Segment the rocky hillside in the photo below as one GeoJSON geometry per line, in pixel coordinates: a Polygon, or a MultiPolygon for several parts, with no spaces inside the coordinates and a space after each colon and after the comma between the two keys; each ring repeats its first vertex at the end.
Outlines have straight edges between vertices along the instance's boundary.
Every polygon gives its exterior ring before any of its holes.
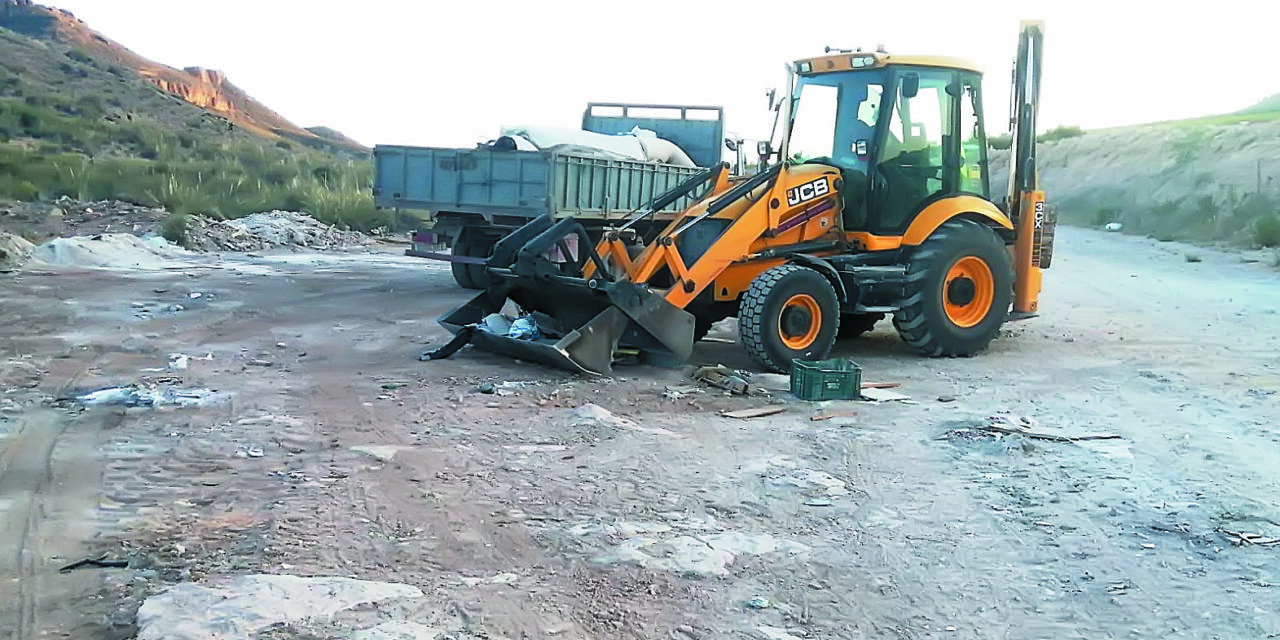
{"type": "MultiPolygon", "coordinates": [[[[5,226],[6,201],[123,201],[179,215],[194,214],[229,218],[270,210],[304,211],[325,222],[363,230],[397,226],[392,214],[374,209],[371,194],[372,168],[369,150],[330,128],[300,128],[243,93],[218,72],[197,69],[177,70],[143,59],[65,12],[30,4],[22,0],[0,0],[0,228],[5,226]]],[[[55,228],[40,221],[25,221],[22,229],[55,228]]]]}
{"type": "MultiPolygon", "coordinates": [[[[1126,230],[1161,238],[1203,242],[1223,240],[1237,243],[1272,246],[1280,241],[1280,112],[1262,107],[1267,101],[1240,113],[1095,131],[1039,145],[1043,187],[1067,223],[1090,225],[1120,222],[1126,230]]],[[[993,175],[1007,175],[1007,152],[993,153],[993,175]]]]}
{"type": "Polygon", "coordinates": [[[94,62],[138,76],[154,87],[223,118],[229,123],[270,138],[291,140],[316,147],[333,146],[359,151],[364,149],[361,145],[330,129],[320,127],[305,129],[296,125],[252,98],[229,81],[221,72],[192,66],[181,70],[146,59],[94,30],[70,13],[59,9],[34,4],[27,0],[0,0],[0,27],[35,40],[69,48],[73,62],[94,62]]]}

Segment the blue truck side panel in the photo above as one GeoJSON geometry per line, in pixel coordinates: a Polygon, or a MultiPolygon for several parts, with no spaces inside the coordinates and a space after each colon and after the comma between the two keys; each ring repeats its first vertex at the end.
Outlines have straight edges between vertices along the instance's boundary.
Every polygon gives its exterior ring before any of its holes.
{"type": "Polygon", "coordinates": [[[713,166],[723,161],[724,128],[723,109],[718,107],[675,106],[609,103],[589,103],[583,117],[582,128],[587,131],[610,135],[627,134],[637,127],[655,132],[657,136],[674,142],[681,147],[699,167],[713,166]]]}

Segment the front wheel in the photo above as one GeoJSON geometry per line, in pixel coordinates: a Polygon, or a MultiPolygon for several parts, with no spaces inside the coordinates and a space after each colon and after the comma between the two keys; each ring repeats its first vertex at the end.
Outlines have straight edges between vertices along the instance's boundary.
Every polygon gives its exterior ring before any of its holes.
{"type": "Polygon", "coordinates": [[[985,348],[998,332],[1008,315],[1013,289],[1012,267],[1004,242],[987,226],[969,220],[953,220],[945,224],[917,248],[909,260],[906,277],[906,295],[894,317],[894,325],[905,342],[928,356],[969,356],[985,348]]]}
{"type": "Polygon", "coordinates": [[[821,359],[828,354],[835,340],[840,320],[840,307],[834,288],[824,276],[812,269],[790,264],[770,268],[757,277],[743,296],[739,310],[739,325],[740,341],[751,358],[767,371],[790,372],[791,362],[796,359],[821,359]]]}

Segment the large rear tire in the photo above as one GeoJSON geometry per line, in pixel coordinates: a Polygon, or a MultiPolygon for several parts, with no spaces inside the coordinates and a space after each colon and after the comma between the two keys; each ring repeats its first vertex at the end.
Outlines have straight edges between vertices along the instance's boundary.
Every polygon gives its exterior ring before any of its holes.
{"type": "Polygon", "coordinates": [[[906,295],[894,317],[894,325],[905,342],[928,356],[969,356],[985,348],[996,335],[1007,318],[1012,296],[1013,275],[1010,259],[1003,241],[986,225],[966,220],[953,220],[945,224],[916,249],[908,262],[906,295]]]}
{"type": "Polygon", "coordinates": [[[794,359],[821,359],[829,353],[837,335],[840,318],[840,306],[834,289],[826,278],[814,270],[796,265],[783,265],[768,269],[755,279],[741,300],[739,311],[739,325],[740,341],[751,358],[766,370],[787,373],[794,359]]]}
{"type": "MultiPolygon", "coordinates": [[[[459,262],[451,262],[451,271],[456,283],[464,289],[480,289],[479,285],[472,278],[472,272],[471,265],[459,262]]],[[[452,247],[452,255],[460,257],[469,257],[472,250],[472,246],[470,242],[465,240],[457,240],[452,247]]]]}

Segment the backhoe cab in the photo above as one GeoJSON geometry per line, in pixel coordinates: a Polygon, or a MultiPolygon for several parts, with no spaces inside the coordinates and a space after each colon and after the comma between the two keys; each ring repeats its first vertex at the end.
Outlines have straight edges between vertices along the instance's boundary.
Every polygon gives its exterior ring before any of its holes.
{"type": "Polygon", "coordinates": [[[606,374],[620,355],[636,355],[659,364],[683,361],[714,322],[736,315],[742,347],[766,370],[789,371],[792,360],[824,358],[838,337],[857,337],[889,314],[903,340],[928,356],[965,356],[985,348],[1011,314],[1035,313],[1042,269],[1049,266],[1053,224],[1036,181],[1034,139],[1043,25],[1024,22],[1014,71],[1012,175],[1002,204],[993,201],[982,107],[981,72],[971,64],[950,58],[847,52],[797,61],[789,66],[788,96],[781,104],[782,135],[775,162],[751,178],[731,180],[724,165],[703,172],[658,199],[624,225],[592,239],[574,219],[537,219],[499,242],[487,263],[488,289],[440,321],[454,332],[479,325],[511,300],[537,323],[540,336],[531,340],[490,328],[470,331],[477,347],[577,370],[606,374]],[[696,202],[649,238],[635,232],[636,224],[687,194],[696,202]]]}

